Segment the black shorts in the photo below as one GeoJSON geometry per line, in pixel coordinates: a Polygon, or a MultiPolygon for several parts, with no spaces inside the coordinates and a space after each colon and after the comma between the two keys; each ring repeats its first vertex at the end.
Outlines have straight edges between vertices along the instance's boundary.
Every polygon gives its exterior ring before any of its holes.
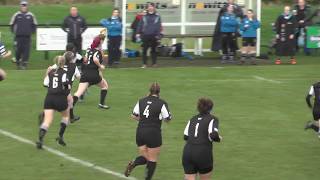
{"type": "Polygon", "coordinates": [[[90,87],[92,85],[95,85],[101,82],[102,80],[101,75],[100,77],[99,73],[84,73],[81,77],[80,79],[80,83],[89,83],[90,87]]]}
{"type": "Polygon", "coordinates": [[[150,127],[145,127],[143,128],[139,127],[137,128],[136,137],[136,143],[138,147],[146,145],[148,148],[156,148],[161,146],[162,144],[162,138],[161,129],[150,127]]]}
{"type": "Polygon", "coordinates": [[[246,47],[244,46],[250,46],[255,47],[256,45],[256,38],[252,37],[250,37],[244,38],[246,37],[242,38],[242,46],[246,47]]]}
{"type": "Polygon", "coordinates": [[[184,148],[182,159],[182,163],[184,170],[185,174],[198,174],[196,173],[205,174],[210,173],[213,169],[213,162],[212,145],[196,145],[186,144],[184,148]]]}
{"type": "Polygon", "coordinates": [[[313,110],[313,116],[315,121],[319,121],[320,117],[320,109],[318,107],[314,107],[313,110]]]}
{"type": "Polygon", "coordinates": [[[59,112],[65,111],[68,107],[68,105],[67,96],[63,95],[47,95],[44,102],[44,109],[51,109],[55,110],[59,112]]]}

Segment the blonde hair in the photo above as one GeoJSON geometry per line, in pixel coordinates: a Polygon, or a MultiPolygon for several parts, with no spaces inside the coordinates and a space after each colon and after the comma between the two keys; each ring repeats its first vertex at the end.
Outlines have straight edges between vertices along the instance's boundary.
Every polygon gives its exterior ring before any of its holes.
{"type": "Polygon", "coordinates": [[[65,57],[63,56],[57,56],[54,58],[54,62],[59,68],[63,68],[65,64],[65,57]]]}
{"type": "Polygon", "coordinates": [[[65,60],[65,64],[69,65],[73,60],[75,56],[74,57],[74,53],[70,51],[66,51],[63,56],[64,56],[65,60]]]}

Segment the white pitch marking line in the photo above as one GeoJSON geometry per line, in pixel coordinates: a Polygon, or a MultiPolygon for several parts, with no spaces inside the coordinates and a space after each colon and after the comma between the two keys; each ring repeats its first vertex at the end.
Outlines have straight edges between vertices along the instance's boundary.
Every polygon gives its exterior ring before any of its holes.
{"type": "MultiPolygon", "coordinates": [[[[125,177],[125,176],[121,174],[108,169],[100,166],[98,166],[90,162],[82,160],[64,153],[62,152],[46,146],[43,146],[43,149],[53,154],[61,157],[66,160],[79,164],[83,166],[91,168],[107,174],[109,174],[123,179],[132,180],[136,180],[136,178],[132,177],[125,177]]],[[[35,146],[35,143],[29,140],[19,136],[7,131],[0,129],[0,134],[4,135],[5,136],[16,140],[23,143],[35,146]]]]}
{"type": "Polygon", "coordinates": [[[283,82],[280,81],[269,79],[259,76],[253,76],[254,78],[258,80],[265,81],[273,83],[281,84],[283,82]]]}

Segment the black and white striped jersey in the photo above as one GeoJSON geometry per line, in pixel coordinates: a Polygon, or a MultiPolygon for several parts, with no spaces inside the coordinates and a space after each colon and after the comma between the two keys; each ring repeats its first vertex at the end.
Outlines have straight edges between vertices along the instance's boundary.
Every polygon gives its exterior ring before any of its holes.
{"type": "Polygon", "coordinates": [[[154,96],[148,96],[138,101],[134,108],[133,113],[134,116],[139,116],[140,118],[139,123],[139,127],[152,127],[161,128],[162,120],[171,120],[171,114],[168,107],[168,104],[163,100],[158,97],[154,96]]]}
{"type": "Polygon", "coordinates": [[[309,91],[309,95],[312,96],[314,96],[315,97],[314,106],[319,107],[320,107],[320,82],[316,82],[318,83],[313,84],[310,89],[309,91]]]}
{"type": "Polygon", "coordinates": [[[6,54],[6,50],[4,45],[0,42],[0,57],[4,56],[6,54]]]}
{"type": "MultiPolygon", "coordinates": [[[[80,78],[81,74],[78,68],[75,63],[71,63],[67,65],[64,65],[64,68],[63,68],[66,72],[67,70],[67,77],[71,84],[72,84],[72,83],[75,79],[76,78],[80,78]]],[[[52,67],[51,65],[51,69],[57,69],[58,67],[55,63],[52,67]]]]}
{"type": "Polygon", "coordinates": [[[98,72],[99,67],[96,65],[93,59],[94,59],[94,57],[98,59],[100,63],[101,64],[103,60],[103,57],[101,51],[96,49],[88,49],[85,55],[85,56],[87,60],[88,61],[84,62],[83,71],[96,71],[98,72]]]}
{"type": "Polygon", "coordinates": [[[51,95],[65,95],[69,94],[67,93],[69,89],[69,84],[67,76],[67,71],[61,68],[58,69],[50,71],[44,80],[44,86],[48,87],[48,94],[51,95]]]}
{"type": "Polygon", "coordinates": [[[201,114],[194,116],[188,123],[186,127],[185,126],[184,134],[187,138],[187,143],[192,144],[212,144],[213,140],[210,136],[213,132],[218,132],[219,125],[219,121],[217,118],[210,114],[201,114]]]}

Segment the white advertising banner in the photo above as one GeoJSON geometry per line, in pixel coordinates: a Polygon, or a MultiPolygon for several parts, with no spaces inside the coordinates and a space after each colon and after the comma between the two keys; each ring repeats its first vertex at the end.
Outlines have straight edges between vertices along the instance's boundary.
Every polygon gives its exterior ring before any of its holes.
{"type": "MultiPolygon", "coordinates": [[[[48,51],[61,50],[65,50],[67,43],[67,33],[65,32],[60,28],[37,28],[37,31],[36,36],[37,34],[36,43],[36,49],[39,51],[48,51]]],[[[82,35],[83,40],[82,45],[82,49],[85,50],[89,47],[95,37],[99,34],[102,29],[103,28],[88,28],[82,35]]],[[[105,41],[102,46],[103,50],[107,48],[107,45],[105,41]]]]}

